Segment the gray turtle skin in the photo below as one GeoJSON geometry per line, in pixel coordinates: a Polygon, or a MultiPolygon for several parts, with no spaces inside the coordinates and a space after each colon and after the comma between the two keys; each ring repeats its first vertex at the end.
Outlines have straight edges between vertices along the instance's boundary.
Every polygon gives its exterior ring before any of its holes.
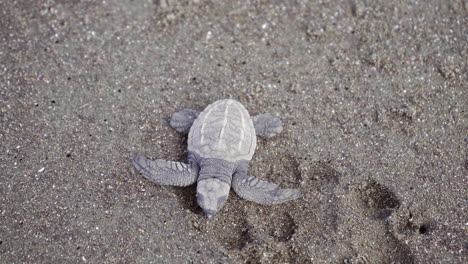
{"type": "Polygon", "coordinates": [[[224,205],[227,200],[231,188],[242,198],[264,205],[273,205],[300,198],[300,191],[296,189],[284,189],[275,184],[258,179],[248,174],[249,163],[255,152],[257,135],[268,137],[274,136],[282,131],[282,123],[280,119],[269,114],[263,114],[251,117],[243,105],[234,100],[226,99],[217,101],[211,104],[202,112],[187,109],[174,113],[169,124],[180,133],[188,133],[188,164],[179,162],[160,160],[153,161],[141,156],[135,157],[133,163],[137,170],[146,178],[160,185],[185,186],[197,183],[197,203],[209,218],[215,215],[224,205]]]}

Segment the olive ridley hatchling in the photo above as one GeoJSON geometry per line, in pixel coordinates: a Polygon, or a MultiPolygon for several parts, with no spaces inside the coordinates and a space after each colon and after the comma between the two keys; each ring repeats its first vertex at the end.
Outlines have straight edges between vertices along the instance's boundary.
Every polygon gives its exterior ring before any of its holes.
{"type": "Polygon", "coordinates": [[[256,148],[256,135],[269,137],[282,132],[282,124],[280,119],[269,114],[263,114],[251,117],[243,105],[235,100],[227,99],[217,101],[211,104],[202,112],[187,109],[175,113],[170,120],[170,125],[179,132],[188,133],[188,164],[179,162],[167,161],[160,159],[153,161],[141,156],[133,158],[133,164],[140,173],[149,180],[161,185],[186,186],[197,183],[197,202],[208,217],[212,217],[222,208],[226,201],[231,187],[241,198],[265,205],[273,205],[300,198],[300,191],[296,189],[282,189],[276,184],[261,180],[248,175],[248,167],[256,148]]]}

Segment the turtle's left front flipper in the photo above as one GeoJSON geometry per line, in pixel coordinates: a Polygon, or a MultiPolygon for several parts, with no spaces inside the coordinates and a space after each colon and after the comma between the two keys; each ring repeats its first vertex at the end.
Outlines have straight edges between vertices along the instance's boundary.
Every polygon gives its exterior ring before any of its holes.
{"type": "Polygon", "coordinates": [[[179,162],[168,161],[159,159],[154,161],[150,160],[145,157],[138,156],[134,158],[132,162],[138,171],[146,178],[158,184],[164,185],[179,186],[187,186],[195,183],[198,176],[199,169],[197,165],[191,164],[187,164],[179,162]]]}
{"type": "Polygon", "coordinates": [[[273,205],[282,203],[287,201],[296,199],[301,196],[300,191],[296,189],[282,189],[279,185],[265,181],[259,179],[252,176],[249,176],[241,172],[239,172],[233,175],[232,186],[233,190],[242,198],[264,205],[273,205]]]}

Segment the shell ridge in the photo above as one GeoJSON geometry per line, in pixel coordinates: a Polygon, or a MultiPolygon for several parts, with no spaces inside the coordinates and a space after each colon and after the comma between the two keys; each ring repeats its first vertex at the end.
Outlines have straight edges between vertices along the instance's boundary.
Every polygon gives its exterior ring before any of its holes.
{"type": "Polygon", "coordinates": [[[223,143],[223,138],[225,131],[226,126],[228,122],[228,120],[229,106],[233,103],[229,101],[228,101],[225,108],[223,116],[222,124],[221,129],[219,134],[218,143],[217,141],[218,148],[221,148],[221,144],[223,143]]]}
{"type": "Polygon", "coordinates": [[[206,123],[206,119],[214,108],[214,107],[212,108],[205,114],[203,119],[202,122],[200,130],[200,144],[202,145],[204,142],[204,137],[205,133],[204,132],[206,123]]]}
{"type": "Polygon", "coordinates": [[[242,143],[244,139],[244,134],[245,126],[244,115],[242,111],[242,109],[240,109],[238,105],[235,105],[240,115],[240,124],[241,124],[239,140],[237,148],[238,151],[241,151],[242,143]]]}
{"type": "Polygon", "coordinates": [[[189,134],[189,142],[188,150],[197,152],[201,157],[208,158],[219,158],[227,161],[234,162],[238,160],[251,160],[255,150],[256,142],[256,138],[253,123],[247,110],[242,104],[234,100],[227,99],[215,102],[208,106],[199,116],[195,121],[189,134]]]}

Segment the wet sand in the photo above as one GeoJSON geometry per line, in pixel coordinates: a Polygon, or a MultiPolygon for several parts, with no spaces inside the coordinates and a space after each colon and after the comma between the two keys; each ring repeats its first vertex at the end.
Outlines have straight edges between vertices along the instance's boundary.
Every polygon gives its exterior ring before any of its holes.
{"type": "Polygon", "coordinates": [[[32,1],[1,1],[0,6],[0,192],[0,263],[468,263],[467,246],[467,144],[467,1],[295,1],[214,2],[208,1],[32,1]],[[171,129],[167,120],[175,111],[187,108],[201,110],[210,103],[223,97],[241,101],[252,115],[268,112],[281,117],[285,128],[281,135],[259,141],[250,169],[252,175],[289,187],[302,189],[303,197],[299,200],[272,207],[261,206],[241,199],[233,193],[222,211],[209,221],[195,203],[195,186],[184,188],[158,186],[145,179],[134,170],[130,159],[137,155],[180,161],[186,161],[186,137],[171,129]]]}

